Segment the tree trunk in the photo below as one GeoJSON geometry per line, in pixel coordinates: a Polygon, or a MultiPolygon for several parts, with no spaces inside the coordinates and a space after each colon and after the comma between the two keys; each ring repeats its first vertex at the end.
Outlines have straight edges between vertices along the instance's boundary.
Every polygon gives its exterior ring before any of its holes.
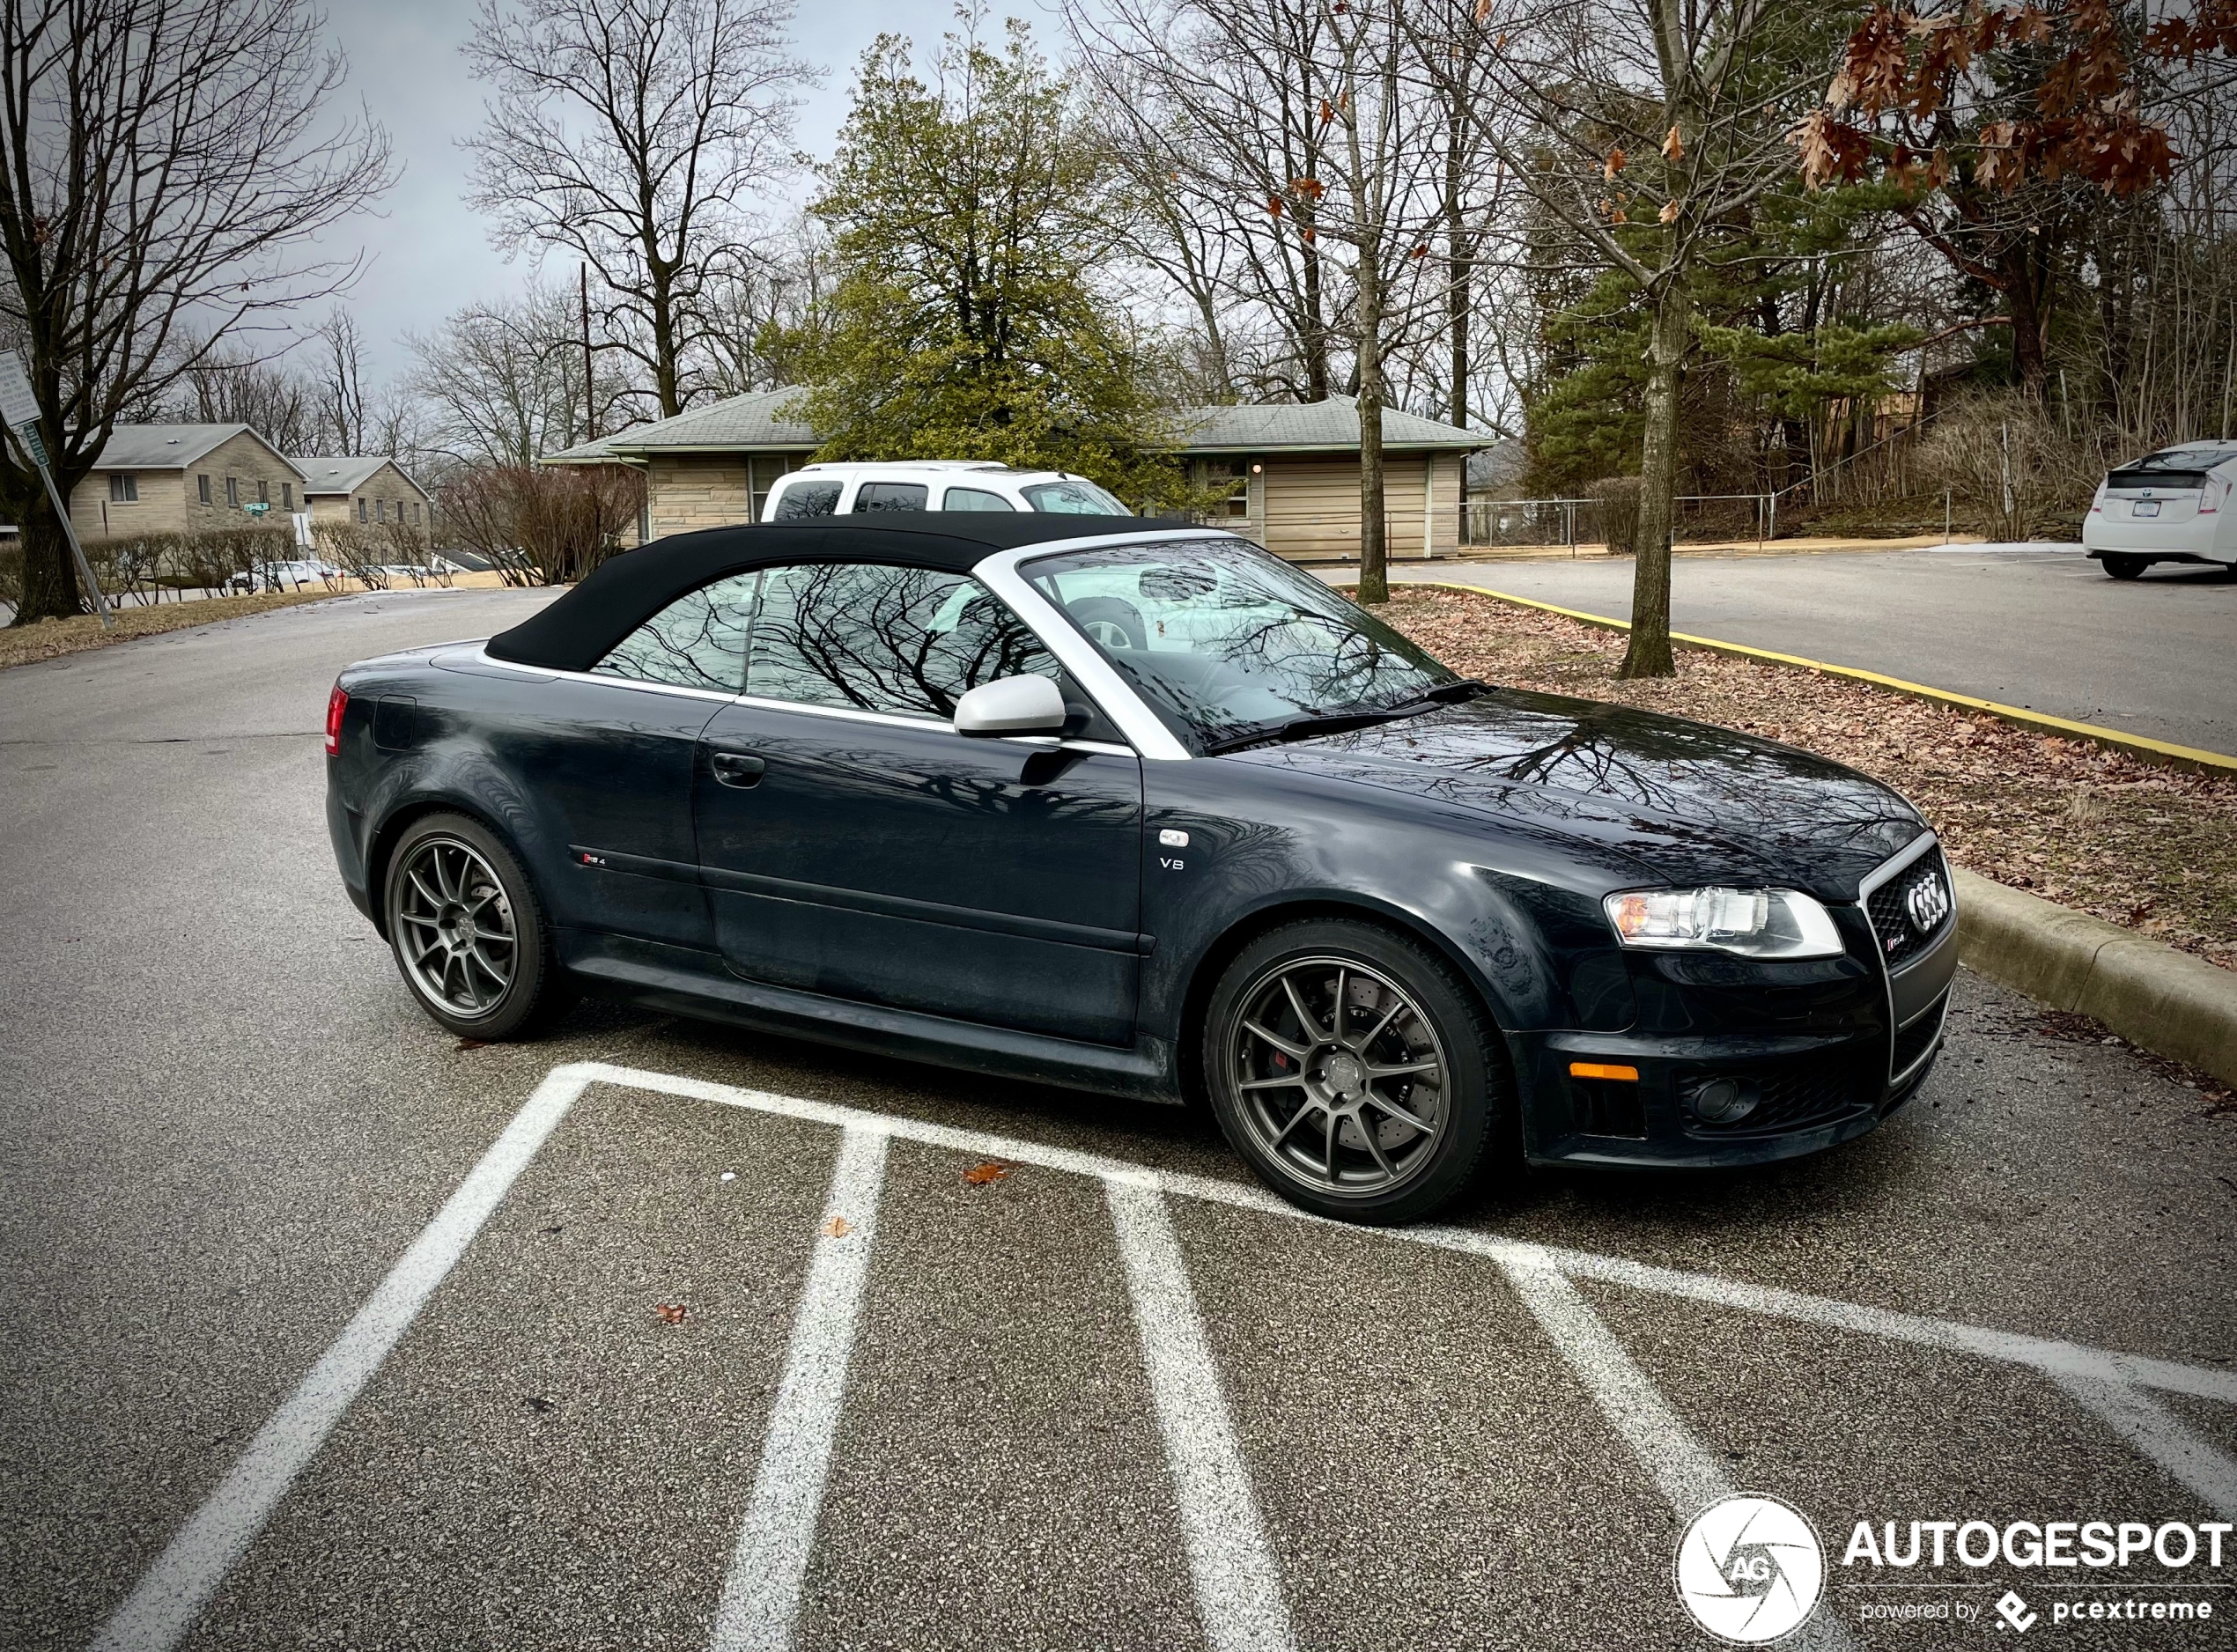
{"type": "Polygon", "coordinates": [[[1389,600],[1383,442],[1384,378],[1380,334],[1383,309],[1379,281],[1370,276],[1360,281],[1358,293],[1359,333],[1356,355],[1360,383],[1357,403],[1360,429],[1362,551],[1358,598],[1362,603],[1383,603],[1389,600]]]}
{"type": "Polygon", "coordinates": [[[1684,355],[1690,338],[1690,302],[1681,285],[1673,279],[1665,286],[1655,311],[1650,342],[1642,461],[1642,483],[1635,547],[1635,583],[1629,645],[1619,674],[1623,679],[1675,675],[1670,640],[1671,556],[1678,461],[1680,390],[1684,355]]]}
{"type": "Polygon", "coordinates": [[[20,524],[19,542],[23,561],[21,595],[11,625],[27,625],[49,618],[69,618],[88,611],[65,537],[54,515],[50,501],[36,472],[9,467],[11,485],[0,490],[0,508],[20,524]]]}
{"type": "MultiPolygon", "coordinates": [[[[1324,303],[1321,263],[1316,249],[1307,242],[1303,252],[1303,270],[1304,288],[1304,335],[1303,342],[1305,354],[1306,402],[1316,403],[1329,398],[1327,332],[1323,313],[1324,303]]],[[[1310,218],[1305,218],[1306,226],[1310,227],[1310,218]]]]}

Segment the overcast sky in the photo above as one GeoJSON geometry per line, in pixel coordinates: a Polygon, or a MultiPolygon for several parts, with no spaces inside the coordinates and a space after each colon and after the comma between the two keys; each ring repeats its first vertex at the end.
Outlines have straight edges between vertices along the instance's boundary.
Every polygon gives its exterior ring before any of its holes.
{"type": "MultiPolygon", "coordinates": [[[[404,333],[430,331],[446,314],[469,302],[515,291],[531,275],[526,254],[508,264],[490,245],[484,220],[462,202],[469,162],[456,144],[480,123],[484,89],[469,77],[459,49],[473,21],[472,0],[328,0],[329,26],[350,59],[350,85],[389,132],[403,174],[375,218],[361,216],[328,232],[327,247],[346,253],[363,247],[370,266],[347,299],[375,355],[374,370],[383,380],[406,365],[404,333]]],[[[813,155],[827,156],[844,114],[855,61],[881,30],[904,33],[926,48],[953,26],[953,0],[806,0],[794,30],[798,55],[828,70],[821,87],[808,93],[797,135],[798,144],[813,155]]],[[[1011,0],[993,13],[1026,17],[1053,56],[1053,15],[1037,0],[1011,0]]],[[[571,279],[575,265],[565,260],[550,272],[571,279]]]]}

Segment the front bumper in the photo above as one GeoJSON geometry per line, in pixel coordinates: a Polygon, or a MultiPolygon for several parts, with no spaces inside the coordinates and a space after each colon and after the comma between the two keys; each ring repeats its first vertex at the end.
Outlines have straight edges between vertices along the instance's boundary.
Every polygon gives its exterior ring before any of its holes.
{"type": "Polygon", "coordinates": [[[1845,994],[1830,983],[1805,1014],[1795,1014],[1779,995],[1795,989],[1741,984],[1664,992],[1658,1004],[1643,999],[1641,1023],[1620,1032],[1554,1031],[1518,1036],[1511,1042],[1525,1097],[1524,1140],[1532,1162],[1622,1169],[1722,1168],[1766,1163],[1813,1154],[1872,1131],[1911,1098],[1928,1076],[1941,1048],[1959,949],[1955,913],[1894,970],[1882,966],[1872,931],[1858,908],[1836,913],[1859,963],[1868,955],[1872,966],[1850,971],[1845,994]],[[1694,1104],[1702,1091],[1728,1082],[1754,1102],[1745,1117],[1713,1123],[1694,1104]],[[1637,1081],[1576,1077],[1575,1064],[1635,1068],[1637,1081]],[[1750,999],[1761,1007],[1748,1025],[1750,999]]]}

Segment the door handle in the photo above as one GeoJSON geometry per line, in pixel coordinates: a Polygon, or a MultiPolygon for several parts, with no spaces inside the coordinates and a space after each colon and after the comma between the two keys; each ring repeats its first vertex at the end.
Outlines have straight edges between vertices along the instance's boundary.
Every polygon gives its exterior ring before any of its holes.
{"type": "Polygon", "coordinates": [[[766,771],[766,762],[760,756],[747,753],[719,750],[712,753],[711,763],[712,774],[719,784],[739,788],[749,788],[759,782],[766,771]]]}

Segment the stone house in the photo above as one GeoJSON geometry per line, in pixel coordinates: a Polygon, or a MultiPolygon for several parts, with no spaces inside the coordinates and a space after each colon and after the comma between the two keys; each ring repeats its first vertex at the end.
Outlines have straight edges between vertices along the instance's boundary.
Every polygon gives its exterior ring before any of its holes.
{"type": "Polygon", "coordinates": [[[347,521],[370,527],[394,524],[426,530],[432,527],[434,500],[391,459],[380,456],[296,456],[292,461],[306,477],[303,490],[314,529],[347,521]]]}
{"type": "MultiPolygon", "coordinates": [[[[1352,399],[1337,397],[1317,404],[1201,407],[1177,415],[1175,445],[1197,487],[1226,490],[1209,519],[1291,558],[1325,561],[1356,555],[1360,535],[1358,409],[1352,399]]],[[[819,445],[809,427],[780,416],[798,391],[743,395],[546,456],[543,463],[572,465],[628,464],[646,476],[644,538],[756,520],[776,478],[805,462],[819,445]]],[[[1452,551],[1460,543],[1465,457],[1493,439],[1413,415],[1389,409],[1384,415],[1387,540],[1392,557],[1422,557],[1452,551]]]]}
{"type": "Polygon", "coordinates": [[[93,541],[130,534],[190,532],[248,525],[257,520],[284,527],[290,513],[301,509],[306,478],[302,470],[246,424],[184,424],[116,425],[96,467],[73,490],[70,505],[73,524],[81,539],[93,541]],[[254,504],[267,507],[260,513],[247,508],[254,504]]]}

